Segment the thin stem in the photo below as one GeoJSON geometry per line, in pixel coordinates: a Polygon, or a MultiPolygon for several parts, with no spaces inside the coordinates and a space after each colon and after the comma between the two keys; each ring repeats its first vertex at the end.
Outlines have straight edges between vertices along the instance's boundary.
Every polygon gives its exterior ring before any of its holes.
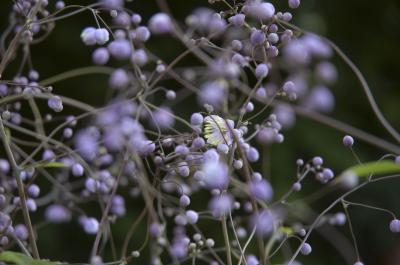
{"type": "Polygon", "coordinates": [[[350,216],[348,210],[348,204],[347,206],[343,199],[342,201],[343,209],[344,209],[347,219],[351,236],[353,241],[354,247],[356,254],[357,260],[360,260],[360,254],[359,256],[358,246],[356,238],[353,227],[350,216]]]}
{"type": "Polygon", "coordinates": [[[224,215],[221,219],[222,226],[222,230],[224,238],[225,245],[226,249],[227,265],[232,265],[231,247],[230,246],[229,236],[226,222],[226,218],[224,215]]]}
{"type": "Polygon", "coordinates": [[[17,164],[12,151],[10,145],[5,129],[2,118],[0,116],[0,132],[4,147],[12,167],[17,182],[18,190],[19,195],[22,207],[22,211],[24,219],[25,224],[28,228],[29,238],[30,244],[32,248],[34,258],[39,259],[39,254],[38,249],[36,244],[36,240],[34,232],[29,214],[28,208],[26,202],[26,197],[24,189],[24,185],[20,174],[21,172],[17,164]]]}

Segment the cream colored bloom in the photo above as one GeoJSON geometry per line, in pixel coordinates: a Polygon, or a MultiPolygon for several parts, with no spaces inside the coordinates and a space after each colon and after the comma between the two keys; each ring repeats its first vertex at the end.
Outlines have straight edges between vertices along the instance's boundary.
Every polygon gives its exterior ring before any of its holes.
{"type": "Polygon", "coordinates": [[[215,115],[211,115],[204,118],[204,138],[206,138],[208,144],[210,144],[216,146],[219,144],[226,144],[230,145],[232,142],[231,128],[229,128],[228,122],[224,119],[219,116],[215,115]]]}

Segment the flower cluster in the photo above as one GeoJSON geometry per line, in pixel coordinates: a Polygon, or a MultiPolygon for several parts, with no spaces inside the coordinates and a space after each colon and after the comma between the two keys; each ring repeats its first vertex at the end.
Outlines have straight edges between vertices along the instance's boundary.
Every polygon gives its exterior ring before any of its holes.
{"type": "MultiPolygon", "coordinates": [[[[277,10],[272,1],[257,0],[235,1],[208,1],[222,4],[223,8],[217,11],[211,6],[198,8],[185,18],[184,23],[175,20],[162,0],[161,11],[146,19],[131,11],[123,0],[102,0],[89,6],[67,5],[63,2],[24,0],[13,3],[10,30],[1,36],[15,35],[0,63],[0,85],[1,137],[7,156],[0,160],[0,249],[15,248],[14,242],[35,259],[40,257],[35,241],[40,235],[40,227],[29,216],[39,216],[48,223],[66,225],[75,221],[88,236],[94,237],[93,250],[88,260],[92,264],[103,264],[109,260],[104,250],[111,241],[112,227],[117,220],[132,218],[129,211],[141,212],[127,230],[120,259],[111,261],[123,264],[140,256],[144,248],[148,249],[147,263],[155,265],[199,260],[215,264],[232,264],[232,258],[249,265],[266,264],[277,257],[287,264],[299,264],[297,254],[309,255],[313,250],[308,236],[318,226],[326,225],[337,226],[345,225],[348,217],[347,208],[351,203],[342,198],[345,212],[324,212],[313,224],[308,222],[309,205],[291,198],[292,193],[301,191],[307,177],[312,176],[327,188],[347,181],[344,177],[338,178],[319,155],[307,160],[288,161],[297,171],[286,193],[279,193],[262,165],[269,163],[263,158],[273,145],[284,143],[284,132],[295,124],[296,113],[330,113],[336,104],[330,88],[338,78],[336,68],[330,61],[334,49],[320,36],[303,32],[291,24],[292,14],[288,10],[300,7],[300,0],[289,0],[283,11],[277,10]],[[81,12],[89,12],[93,17],[93,25],[81,25],[80,44],[90,46],[93,66],[44,79],[24,58],[19,72],[11,74],[3,68],[13,59],[9,53],[18,52],[30,59],[30,46],[45,39],[53,31],[55,23],[81,12]],[[108,75],[108,100],[104,106],[91,106],[84,102],[55,93],[56,82],[82,75],[86,73],[108,75]],[[153,51],[149,43],[165,38],[186,49],[172,61],[167,62],[153,51]],[[142,241],[133,235],[133,230],[146,219],[147,234],[142,247],[134,250],[129,243],[142,241]],[[289,257],[278,250],[290,239],[299,240],[298,251],[289,257]],[[188,55],[195,56],[192,65],[186,66],[181,62],[188,55]],[[67,109],[77,109],[82,113],[69,115],[67,109]],[[209,221],[222,229],[210,229],[209,221]],[[24,112],[22,107],[27,107],[31,113],[24,112]],[[20,214],[24,220],[13,219],[20,214]],[[41,176],[49,183],[42,184],[41,176]]],[[[394,216],[388,228],[393,232],[400,232],[400,221],[394,216]]],[[[354,139],[345,135],[343,145],[352,150],[354,139]]]]}

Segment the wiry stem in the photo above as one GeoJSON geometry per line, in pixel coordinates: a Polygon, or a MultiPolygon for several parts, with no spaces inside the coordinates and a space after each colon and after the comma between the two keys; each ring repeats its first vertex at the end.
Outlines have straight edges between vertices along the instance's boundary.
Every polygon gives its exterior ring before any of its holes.
{"type": "Polygon", "coordinates": [[[12,151],[10,145],[5,129],[2,118],[0,116],[0,133],[3,143],[6,152],[8,157],[17,182],[19,196],[20,198],[25,225],[27,226],[29,235],[29,239],[33,254],[34,258],[39,259],[39,254],[38,249],[36,244],[36,240],[29,213],[26,201],[26,197],[24,189],[24,185],[21,176],[21,172],[17,164],[12,151]]]}

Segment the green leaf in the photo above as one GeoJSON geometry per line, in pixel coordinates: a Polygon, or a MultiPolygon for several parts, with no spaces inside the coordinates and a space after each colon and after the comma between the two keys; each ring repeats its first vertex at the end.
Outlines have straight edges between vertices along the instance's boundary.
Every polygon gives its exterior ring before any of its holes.
{"type": "Polygon", "coordinates": [[[10,251],[5,251],[0,254],[0,261],[18,265],[58,265],[62,264],[58,262],[54,262],[43,260],[36,260],[24,254],[10,251]]]}
{"type": "Polygon", "coordinates": [[[64,163],[58,162],[47,162],[49,163],[44,163],[37,165],[37,167],[52,168],[60,168],[67,167],[64,163]]]}
{"type": "Polygon", "coordinates": [[[353,166],[342,172],[338,178],[333,183],[341,183],[345,186],[350,187],[355,187],[358,183],[360,178],[369,177],[369,176],[378,175],[389,174],[400,173],[400,165],[391,160],[383,160],[377,161],[369,162],[353,166]]]}
{"type": "Polygon", "coordinates": [[[365,163],[351,167],[345,171],[342,175],[346,173],[346,172],[350,172],[359,177],[367,177],[371,175],[378,175],[396,173],[400,173],[400,165],[394,162],[394,161],[387,160],[383,160],[381,161],[377,161],[365,163]]]}

